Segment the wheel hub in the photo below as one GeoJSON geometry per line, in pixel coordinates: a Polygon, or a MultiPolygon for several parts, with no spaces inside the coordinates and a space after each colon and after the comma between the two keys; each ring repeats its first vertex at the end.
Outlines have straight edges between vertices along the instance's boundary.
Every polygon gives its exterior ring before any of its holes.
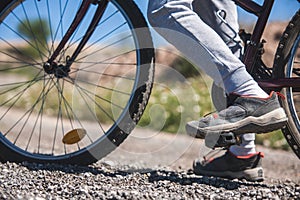
{"type": "Polygon", "coordinates": [[[43,64],[44,71],[48,74],[55,74],[53,75],[57,78],[62,78],[67,77],[70,71],[70,66],[61,64],[57,64],[56,62],[52,62],[52,63],[47,62],[43,64]]]}

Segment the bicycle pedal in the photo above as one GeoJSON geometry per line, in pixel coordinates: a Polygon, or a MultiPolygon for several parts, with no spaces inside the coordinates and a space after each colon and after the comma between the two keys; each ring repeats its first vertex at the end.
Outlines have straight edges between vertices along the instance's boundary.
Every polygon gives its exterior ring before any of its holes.
{"type": "Polygon", "coordinates": [[[217,132],[213,132],[208,134],[207,134],[205,138],[205,145],[210,148],[212,149],[217,148],[229,148],[231,145],[240,144],[240,137],[231,132],[222,132],[224,133],[217,132]]]}

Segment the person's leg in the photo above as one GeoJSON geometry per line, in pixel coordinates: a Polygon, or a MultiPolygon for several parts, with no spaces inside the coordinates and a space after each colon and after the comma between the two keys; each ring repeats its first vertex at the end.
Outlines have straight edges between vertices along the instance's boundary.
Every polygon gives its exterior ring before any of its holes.
{"type": "MultiPolygon", "coordinates": [[[[223,6],[228,12],[232,12],[233,19],[227,18],[227,20],[236,22],[236,6],[232,1],[226,0],[213,0],[214,4],[209,5],[210,1],[192,0],[150,0],[148,8],[148,19],[157,31],[195,64],[203,69],[207,74],[211,76],[218,85],[224,88],[227,94],[234,93],[238,95],[231,106],[219,112],[196,121],[189,122],[186,126],[187,133],[196,137],[204,138],[207,134],[215,132],[233,132],[236,134],[252,133],[257,131],[262,132],[269,131],[280,128],[285,124],[287,119],[284,111],[280,106],[277,96],[274,92],[269,96],[264,92],[247,72],[245,66],[236,55],[238,50],[236,43],[227,40],[222,33],[223,29],[210,22],[217,22],[209,19],[215,17],[213,12],[217,4],[223,6]],[[203,17],[192,9],[202,9],[208,14],[203,17]]],[[[231,150],[248,156],[235,156],[228,150],[224,156],[208,161],[204,166],[202,162],[194,162],[194,170],[195,174],[202,174],[217,176],[222,176],[232,178],[245,178],[249,180],[263,180],[263,172],[261,166],[261,160],[262,154],[258,153],[249,153],[253,150],[254,140],[253,134],[247,134],[241,137],[249,136],[244,139],[249,142],[245,146],[241,146],[245,153],[239,149],[231,150]]]]}
{"type": "MultiPolygon", "coordinates": [[[[261,153],[256,153],[255,144],[255,133],[241,134],[241,144],[237,145],[232,145],[227,153],[223,156],[214,159],[213,161],[209,162],[204,166],[203,163],[196,160],[193,165],[194,173],[204,175],[223,176],[233,178],[244,178],[253,181],[263,180],[263,169],[261,166],[261,153]],[[240,167],[241,165],[246,166],[246,168],[240,167]]],[[[232,1],[226,0],[225,1],[219,0],[213,0],[209,1],[205,0],[194,0],[193,7],[194,10],[204,22],[214,29],[230,49],[233,54],[240,59],[242,50],[241,40],[239,37],[238,32],[239,28],[237,16],[237,11],[232,1]],[[232,27],[230,28],[222,22],[216,14],[220,10],[226,11],[226,21],[232,27]]],[[[221,107],[227,106],[225,105],[221,107]]]]}
{"type": "MultiPolygon", "coordinates": [[[[218,85],[223,86],[227,94],[234,93],[238,95],[232,105],[216,114],[208,116],[197,121],[189,122],[186,126],[187,133],[196,137],[203,138],[208,133],[219,131],[228,132],[233,132],[237,134],[254,133],[252,132],[263,133],[278,129],[285,125],[287,120],[286,115],[279,102],[276,93],[271,93],[269,97],[258,85],[248,73],[243,63],[234,55],[218,33],[203,21],[192,8],[192,4],[193,0],[150,0],[148,8],[148,18],[150,22],[158,32],[198,66],[202,68],[207,74],[211,76],[218,85]]],[[[231,2],[232,8],[236,9],[235,4],[228,0],[224,1],[223,3],[231,2]]],[[[201,5],[200,0],[195,0],[201,7],[206,5],[201,5]]],[[[221,4],[222,0],[218,0],[221,4]]]]}
{"type": "MultiPolygon", "coordinates": [[[[230,49],[233,54],[240,59],[242,51],[243,47],[242,48],[241,40],[238,34],[239,28],[237,10],[235,6],[233,1],[227,0],[195,0],[193,3],[193,9],[203,21],[215,30],[216,32],[222,39],[230,49]],[[217,15],[217,12],[221,10],[225,12],[225,19],[231,28],[230,28],[225,24],[222,21],[217,15]]],[[[235,155],[240,156],[244,156],[256,153],[255,144],[255,133],[248,133],[241,136],[242,141],[240,145],[232,145],[229,150],[235,155]]]]}
{"type": "Polygon", "coordinates": [[[233,1],[229,0],[194,0],[192,4],[193,11],[195,11],[201,19],[215,31],[221,38],[230,49],[235,56],[240,59],[242,55],[243,47],[241,39],[238,34],[239,30],[238,18],[237,9],[233,1]],[[217,15],[217,11],[226,11],[219,14],[224,17],[228,24],[231,28],[228,27],[217,15]]]}
{"type": "MultiPolygon", "coordinates": [[[[247,95],[255,97],[261,97],[266,98],[268,95],[264,92],[247,72],[244,65],[237,57],[233,55],[231,51],[221,37],[194,12],[192,8],[193,0],[150,0],[148,7],[148,18],[152,26],[166,39],[187,57],[214,79],[214,80],[219,86],[224,87],[227,93],[236,93],[242,95],[247,95]]],[[[232,4],[233,8],[236,8],[235,4],[232,4]]]]}

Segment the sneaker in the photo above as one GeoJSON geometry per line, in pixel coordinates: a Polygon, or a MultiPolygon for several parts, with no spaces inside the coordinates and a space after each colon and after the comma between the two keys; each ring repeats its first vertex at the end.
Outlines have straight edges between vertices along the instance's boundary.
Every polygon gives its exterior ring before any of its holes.
{"type": "Polygon", "coordinates": [[[261,162],[264,155],[261,152],[247,156],[236,156],[228,150],[223,156],[213,159],[201,161],[195,160],[193,164],[193,170],[196,175],[200,175],[209,176],[219,177],[231,179],[245,179],[249,181],[263,181],[264,177],[263,170],[261,162]]]}
{"type": "Polygon", "coordinates": [[[192,136],[198,138],[204,139],[207,133],[224,132],[232,132],[237,135],[241,134],[250,133],[264,133],[273,131],[281,128],[286,125],[287,117],[284,110],[280,105],[277,93],[272,92],[268,98],[258,98],[243,96],[238,96],[234,101],[232,105],[225,109],[217,113],[214,113],[206,117],[202,118],[198,121],[192,121],[187,123],[186,128],[187,133],[192,136]]]}

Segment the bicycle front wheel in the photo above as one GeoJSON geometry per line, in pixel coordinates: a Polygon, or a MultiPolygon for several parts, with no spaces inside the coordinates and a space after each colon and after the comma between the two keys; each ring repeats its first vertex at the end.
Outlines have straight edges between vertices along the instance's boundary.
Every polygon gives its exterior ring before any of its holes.
{"type": "MultiPolygon", "coordinates": [[[[281,39],[275,56],[274,67],[274,74],[275,78],[300,78],[300,33],[300,13],[298,9],[298,11],[290,22],[283,35],[281,39]]],[[[288,123],[287,127],[283,128],[282,130],[290,146],[300,159],[300,88],[284,88],[281,92],[285,95],[285,99],[280,99],[283,106],[288,116],[288,123]]]]}
{"type": "Polygon", "coordinates": [[[20,162],[24,161],[39,162],[53,162],[73,164],[90,164],[105,156],[122,143],[138,122],[146,106],[152,87],[154,68],[154,52],[151,37],[146,21],[136,5],[130,0],[108,0],[103,15],[94,27],[90,25],[99,5],[105,0],[89,5],[88,9],[78,26],[72,33],[68,31],[82,4],[87,1],[77,0],[27,0],[23,1],[15,0],[1,1],[0,12],[0,135],[0,156],[2,160],[20,162]],[[50,66],[47,62],[66,34],[70,35],[64,46],[50,66]],[[87,33],[91,35],[85,45],[76,54],[76,58],[70,66],[70,59],[87,33]],[[72,133],[70,141],[65,141],[66,133],[72,133]]]}

